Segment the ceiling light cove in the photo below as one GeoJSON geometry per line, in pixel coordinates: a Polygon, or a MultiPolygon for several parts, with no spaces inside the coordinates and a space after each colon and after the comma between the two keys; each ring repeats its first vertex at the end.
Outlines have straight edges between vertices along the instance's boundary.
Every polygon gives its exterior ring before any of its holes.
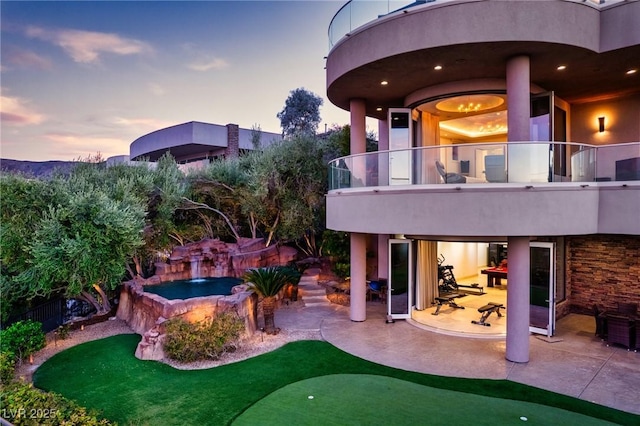
{"type": "Polygon", "coordinates": [[[507,114],[504,112],[494,112],[470,117],[466,117],[440,122],[441,129],[471,138],[483,137],[506,134],[508,129],[507,126],[507,114]]]}
{"type": "Polygon", "coordinates": [[[436,108],[441,111],[447,112],[470,113],[474,113],[482,111],[486,111],[498,107],[504,103],[504,99],[499,96],[484,94],[477,94],[475,95],[466,95],[449,98],[441,101],[436,104],[436,108]]]}

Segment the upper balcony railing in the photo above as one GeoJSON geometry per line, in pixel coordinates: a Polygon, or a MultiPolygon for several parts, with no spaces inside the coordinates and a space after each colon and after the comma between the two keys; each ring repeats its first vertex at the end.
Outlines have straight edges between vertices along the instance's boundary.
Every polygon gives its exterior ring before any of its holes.
{"type": "Polygon", "coordinates": [[[487,143],[421,147],[403,150],[379,151],[336,158],[329,163],[329,190],[400,185],[517,183],[528,184],[538,183],[626,181],[640,180],[640,142],[600,146],[563,142],[509,142],[505,143],[487,143]]]}
{"type": "MultiPolygon", "coordinates": [[[[388,15],[410,8],[427,5],[434,5],[438,6],[448,2],[460,2],[460,0],[417,0],[413,1],[405,0],[350,0],[344,4],[334,16],[329,26],[328,32],[330,49],[341,39],[347,34],[352,32],[355,29],[368,23],[388,15]]],[[[608,6],[615,3],[621,2],[627,0],[557,0],[560,1],[568,1],[588,4],[594,7],[608,6]]]]}

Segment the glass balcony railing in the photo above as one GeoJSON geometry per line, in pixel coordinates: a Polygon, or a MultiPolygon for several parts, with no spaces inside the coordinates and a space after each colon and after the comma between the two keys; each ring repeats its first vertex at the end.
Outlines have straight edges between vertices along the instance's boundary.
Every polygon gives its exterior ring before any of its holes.
{"type": "Polygon", "coordinates": [[[420,147],[411,149],[373,152],[336,158],[329,163],[329,190],[353,188],[405,185],[467,184],[517,183],[528,184],[541,183],[640,180],[640,142],[602,146],[597,146],[573,143],[509,142],[420,147]]]}
{"type": "MultiPolygon", "coordinates": [[[[444,3],[458,0],[416,0],[412,1],[408,0],[350,0],[343,5],[333,17],[328,29],[329,45],[329,50],[341,39],[347,34],[359,27],[385,16],[409,8],[420,6],[427,4],[440,5],[444,3]]],[[[585,3],[595,7],[609,6],[615,3],[626,1],[627,0],[557,0],[560,1],[569,1],[579,3],[585,3]]]]}

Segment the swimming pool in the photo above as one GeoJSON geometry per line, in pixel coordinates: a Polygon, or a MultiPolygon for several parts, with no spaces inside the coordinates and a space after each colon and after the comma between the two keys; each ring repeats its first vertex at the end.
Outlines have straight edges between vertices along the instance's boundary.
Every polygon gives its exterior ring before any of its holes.
{"type": "Polygon", "coordinates": [[[173,281],[152,285],[146,285],[142,288],[148,293],[156,294],[169,300],[184,299],[217,295],[230,295],[233,287],[242,283],[243,279],[232,277],[216,277],[212,278],[205,278],[173,281]]]}

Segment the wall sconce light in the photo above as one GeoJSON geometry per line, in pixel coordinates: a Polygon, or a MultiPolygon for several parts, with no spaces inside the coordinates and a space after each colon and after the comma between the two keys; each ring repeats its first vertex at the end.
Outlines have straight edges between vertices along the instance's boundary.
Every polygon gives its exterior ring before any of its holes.
{"type": "Polygon", "coordinates": [[[604,132],[605,130],[605,117],[603,116],[599,117],[598,118],[598,122],[599,126],[598,128],[600,133],[604,132]]]}

